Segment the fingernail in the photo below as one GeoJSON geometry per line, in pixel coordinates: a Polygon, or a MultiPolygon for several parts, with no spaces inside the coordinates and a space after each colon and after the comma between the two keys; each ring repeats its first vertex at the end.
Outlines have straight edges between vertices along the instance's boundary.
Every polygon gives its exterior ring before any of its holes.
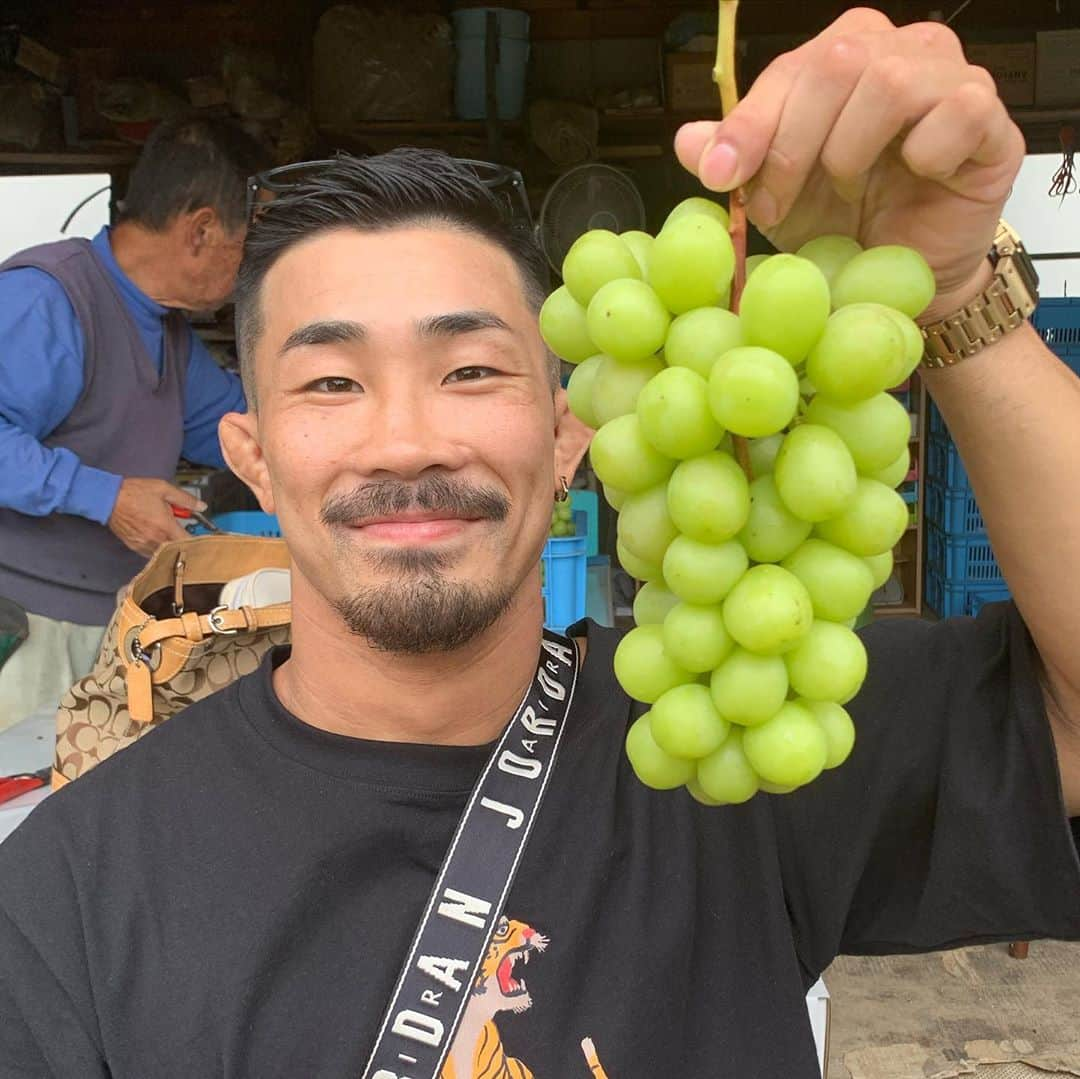
{"type": "Polygon", "coordinates": [[[706,187],[716,190],[725,190],[732,185],[738,164],[738,154],[734,145],[726,140],[719,140],[704,152],[698,176],[706,187]]]}
{"type": "Polygon", "coordinates": [[[208,508],[208,504],[200,500],[197,505],[198,512],[206,512],[208,508]]]}
{"type": "Polygon", "coordinates": [[[765,188],[761,187],[755,191],[747,208],[748,215],[757,227],[768,228],[775,224],[779,216],[777,202],[773,195],[765,188]]]}

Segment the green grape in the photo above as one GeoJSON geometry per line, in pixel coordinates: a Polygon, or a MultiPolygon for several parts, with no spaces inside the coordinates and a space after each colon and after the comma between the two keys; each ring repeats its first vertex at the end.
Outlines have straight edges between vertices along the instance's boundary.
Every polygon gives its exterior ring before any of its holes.
{"type": "Polygon", "coordinates": [[[803,424],[796,427],[787,435],[775,461],[774,478],[780,497],[791,512],[805,521],[822,521],[839,513],[853,501],[857,487],[857,473],[850,453],[840,437],[829,428],[814,424],[803,424]]]}
{"type": "Polygon", "coordinates": [[[577,364],[596,354],[599,350],[593,343],[588,332],[586,311],[573,298],[565,286],[561,286],[548,296],[539,312],[539,328],[544,341],[555,354],[567,362],[577,364]]]}
{"type": "Polygon", "coordinates": [[[838,434],[848,448],[859,472],[871,475],[895,462],[901,453],[906,453],[911,431],[910,419],[903,405],[892,394],[881,393],[854,404],[841,404],[819,393],[810,403],[805,414],[806,422],[826,426],[838,434]]]}
{"type": "Polygon", "coordinates": [[[863,560],[847,551],[818,539],[810,538],[782,562],[782,566],[797,577],[808,590],[816,618],[837,622],[842,622],[855,617],[866,607],[873,589],[873,574],[863,560]]]}
{"type": "Polygon", "coordinates": [[[792,793],[798,789],[798,785],[789,785],[775,784],[759,778],[759,787],[762,792],[773,795],[786,795],[792,793]]]}
{"type": "Polygon", "coordinates": [[[714,799],[707,795],[696,778],[687,781],[686,788],[687,791],[693,799],[701,804],[711,808],[730,804],[720,800],[714,799]]]}
{"type": "Polygon", "coordinates": [[[817,394],[817,389],[809,378],[803,375],[799,381],[800,394],[808,400],[817,394]]]}
{"type": "Polygon", "coordinates": [[[669,457],[681,459],[697,456],[715,448],[725,433],[710,411],[708,396],[709,385],[701,376],[684,367],[668,367],[654,376],[642,390],[638,398],[637,411],[643,434],[654,447],[669,457]]]}
{"type": "Polygon", "coordinates": [[[662,572],[659,566],[651,564],[634,554],[621,540],[617,540],[616,547],[616,554],[618,562],[629,575],[637,580],[645,582],[656,582],[662,580],[662,572]]]}
{"type": "Polygon", "coordinates": [[[726,454],[716,451],[681,462],[671,474],[668,489],[668,504],[672,519],[679,531],[705,543],[719,543],[732,537],[743,527],[749,513],[749,488],[744,474],[735,461],[726,454]]]}
{"type": "Polygon", "coordinates": [[[731,636],[743,647],[764,655],[775,655],[786,651],[796,645],[809,631],[813,618],[811,599],[804,585],[792,574],[777,565],[757,565],[748,570],[723,601],[724,623],[731,636]]]}
{"type": "Polygon", "coordinates": [[[801,363],[824,329],[830,310],[829,287],[823,273],[811,262],[788,253],[771,257],[759,267],[747,282],[741,298],[740,312],[747,343],[764,347],[779,353],[793,364],[801,363]]]}
{"type": "Polygon", "coordinates": [[[776,458],[784,439],[782,434],[779,433],[753,439],[748,443],[748,451],[752,474],[756,478],[773,472],[776,458]]]}
{"type": "Polygon", "coordinates": [[[781,355],[764,348],[743,346],[731,350],[719,358],[712,368],[708,384],[708,400],[713,414],[722,426],[734,433],[749,437],[761,437],[776,434],[794,418],[799,402],[799,380],[793,368],[781,355]]]}
{"type": "Polygon", "coordinates": [[[854,746],[856,735],[854,724],[847,710],[841,705],[833,701],[816,701],[800,697],[797,702],[805,707],[812,713],[825,734],[827,745],[826,769],[831,769],[839,766],[848,758],[854,746]]]}
{"type": "Polygon", "coordinates": [[[750,276],[754,273],[756,269],[766,261],[771,256],[767,254],[757,254],[746,257],[745,267],[745,280],[749,280],[750,276]]]}
{"type": "Polygon", "coordinates": [[[854,238],[842,235],[824,235],[808,241],[795,253],[800,257],[805,258],[815,263],[822,272],[831,287],[840,270],[856,255],[864,249],[854,238]]]}
{"type": "Polygon", "coordinates": [[[696,773],[694,761],[677,759],[664,752],[656,743],[651,732],[651,716],[647,711],[633,723],[627,733],[625,745],[627,756],[636,775],[641,782],[652,789],[661,790],[673,789],[690,782],[696,773]]]}
{"type": "Polygon", "coordinates": [[[909,447],[905,444],[904,448],[894,461],[884,469],[869,474],[869,478],[874,479],[886,486],[894,489],[904,482],[911,469],[911,459],[909,447]]]}
{"type": "Polygon", "coordinates": [[[727,736],[730,726],[713,705],[708,688],[702,684],[693,683],[678,686],[667,691],[654,703],[650,715],[651,731],[656,744],[667,753],[677,758],[697,760],[715,751],[727,736]]]}
{"type": "Polygon", "coordinates": [[[644,625],[633,629],[619,642],[614,655],[614,671],[619,684],[631,698],[652,704],[665,693],[676,686],[695,681],[695,676],[676,663],[664,651],[661,625],[644,625]]]}
{"type": "Polygon", "coordinates": [[[649,283],[670,311],[679,314],[701,307],[716,305],[729,288],[734,270],[734,249],[726,226],[715,218],[699,214],[686,214],[665,225],[656,238],[650,254],[649,283]]]}
{"type": "Polygon", "coordinates": [[[574,369],[570,376],[566,392],[571,412],[588,427],[596,430],[601,424],[592,409],[592,390],[595,378],[600,366],[608,358],[601,354],[597,354],[585,360],[574,369]]]}
{"type": "Polygon", "coordinates": [[[716,544],[704,543],[686,535],[681,535],[672,541],[665,554],[662,568],[665,582],[673,593],[687,603],[705,606],[719,603],[749,567],[747,553],[739,542],[730,540],[716,544]]]}
{"type": "Polygon", "coordinates": [[[616,511],[620,511],[628,496],[627,493],[607,484],[602,484],[603,495],[608,504],[616,511]]]}
{"type": "Polygon", "coordinates": [[[750,764],[763,781],[784,788],[801,787],[817,777],[824,768],[828,755],[828,746],[825,733],[812,714],[805,706],[790,700],[767,723],[744,731],[742,748],[750,764]]]}
{"type": "Polygon", "coordinates": [[[877,302],[896,309],[915,319],[929,304],[937,291],[933,273],[923,257],[913,249],[897,245],[883,245],[864,250],[845,265],[832,284],[833,303],[836,308],[859,302],[877,302]]]}
{"type": "Polygon", "coordinates": [[[867,673],[867,658],[865,649],[859,637],[849,628],[829,621],[815,620],[806,637],[784,656],[792,689],[801,696],[816,700],[849,701],[858,691],[867,673]]]}
{"type": "Polygon", "coordinates": [[[725,230],[729,228],[729,218],[728,211],[720,204],[710,199],[699,196],[693,196],[680,201],[670,212],[664,223],[664,229],[673,222],[689,215],[703,215],[719,222],[725,230]]]}
{"type": "Polygon", "coordinates": [[[658,581],[644,583],[638,591],[633,602],[633,614],[636,625],[662,624],[670,611],[681,602],[678,597],[658,581]]]}
{"type": "Polygon", "coordinates": [[[621,362],[610,356],[603,356],[593,375],[590,401],[593,415],[601,426],[618,417],[634,413],[640,393],[652,378],[665,369],[663,361],[657,357],[651,356],[633,362],[621,362]]]}
{"type": "Polygon", "coordinates": [[[714,704],[722,716],[732,722],[744,726],[754,726],[765,722],[777,712],[785,701],[789,687],[787,669],[782,656],[764,656],[736,647],[719,667],[715,669],[710,679],[710,691],[714,704]]]}
{"type": "Polygon", "coordinates": [[[893,553],[891,549],[881,554],[872,556],[862,556],[864,561],[870,568],[873,580],[873,589],[875,590],[883,586],[891,578],[893,567],[893,553]]]}
{"type": "Polygon", "coordinates": [[[906,504],[896,492],[875,480],[859,477],[854,499],[837,516],[817,524],[816,531],[820,537],[862,557],[882,554],[892,549],[906,530],[909,518],[906,504]]]}
{"type": "Polygon", "coordinates": [[[746,523],[737,538],[752,560],[760,563],[779,562],[806,540],[812,529],[812,524],[795,516],[782,501],[776,487],[774,476],[767,473],[756,478],[750,485],[750,512],[746,523]]]}
{"type": "Polygon", "coordinates": [[[643,278],[647,278],[650,254],[654,238],[646,232],[635,230],[619,233],[619,237],[630,250],[637,262],[643,278]]]}
{"type": "Polygon", "coordinates": [[[718,748],[698,762],[696,780],[698,787],[713,804],[741,804],[753,797],[759,791],[759,779],[746,757],[742,747],[743,731],[733,727],[718,748]]]}
{"type": "Polygon", "coordinates": [[[618,537],[627,549],[651,565],[658,566],[662,564],[665,552],[678,533],[668,511],[666,485],[660,484],[655,487],[628,497],[618,518],[618,537]]]}
{"type": "Polygon", "coordinates": [[[670,320],[669,314],[655,292],[644,281],[629,279],[608,282],[596,292],[588,306],[586,321],[589,336],[597,345],[591,352],[601,351],[623,362],[642,360],[654,354],[663,346],[670,320]]]}
{"type": "Polygon", "coordinates": [[[587,232],[578,238],[570,248],[563,262],[562,273],[565,285],[577,302],[586,307],[600,287],[610,282],[626,278],[640,279],[642,275],[637,260],[624,240],[609,230],[595,229],[587,232]]]}
{"type": "Polygon", "coordinates": [[[600,481],[627,494],[637,493],[664,481],[675,467],[675,462],[663,456],[648,443],[641,431],[638,419],[635,413],[616,418],[602,426],[593,437],[590,449],[591,464],[600,481]]]}
{"type": "Polygon", "coordinates": [[[665,359],[669,367],[686,367],[707,379],[720,356],[743,343],[743,333],[739,317],[731,312],[717,307],[701,307],[677,316],[671,323],[664,347],[665,359]]]}
{"type": "Polygon", "coordinates": [[[865,400],[886,389],[903,363],[906,352],[904,337],[894,320],[886,313],[861,305],[853,308],[841,308],[830,317],[823,333],[811,351],[807,360],[806,372],[818,392],[840,403],[853,403],[865,400]]]}
{"type": "Polygon", "coordinates": [[[891,389],[903,383],[920,364],[924,353],[925,344],[920,330],[915,321],[902,312],[883,304],[873,303],[848,304],[844,310],[852,310],[863,308],[885,315],[890,318],[900,331],[905,343],[905,350],[899,366],[890,374],[887,388],[891,389]]]}
{"type": "Polygon", "coordinates": [[[695,673],[702,673],[715,669],[731,651],[733,642],[724,626],[723,615],[720,606],[702,606],[680,603],[668,613],[663,624],[663,636],[665,651],[682,666],[695,673]]]}

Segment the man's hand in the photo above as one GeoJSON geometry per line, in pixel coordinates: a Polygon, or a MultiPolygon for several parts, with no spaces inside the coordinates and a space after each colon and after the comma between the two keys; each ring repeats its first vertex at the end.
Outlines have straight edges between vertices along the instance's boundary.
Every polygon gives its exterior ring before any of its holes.
{"type": "Polygon", "coordinates": [[[781,250],[794,250],[817,234],[838,233],[853,236],[865,246],[894,243],[915,247],[925,256],[936,276],[939,292],[923,320],[945,316],[972,298],[989,281],[988,255],[999,216],[1025,152],[1025,141],[998,97],[991,75],[966,63],[958,37],[944,25],[928,22],[896,28],[885,15],[870,9],[851,9],[809,43],[773,61],[725,121],[685,124],[676,137],[676,151],[682,164],[711,189],[727,191],[747,184],[749,219],[781,250]]]}
{"type": "Polygon", "coordinates": [[[185,538],[189,535],[173,515],[171,506],[202,510],[206,505],[181,489],[163,480],[154,478],[129,477],[122,480],[113,511],[108,521],[108,527],[126,546],[137,553],[149,557],[165,542],[185,538]]]}

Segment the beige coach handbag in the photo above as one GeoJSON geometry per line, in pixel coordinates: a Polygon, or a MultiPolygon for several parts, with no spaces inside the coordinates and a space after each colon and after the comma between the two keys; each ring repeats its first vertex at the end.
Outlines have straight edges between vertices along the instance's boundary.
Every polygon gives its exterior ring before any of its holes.
{"type": "Polygon", "coordinates": [[[51,786],[55,789],[75,779],[188,706],[256,669],[270,647],[290,641],[290,603],[230,610],[218,603],[223,584],[263,568],[289,568],[289,557],[284,540],[224,534],[195,537],[164,544],[128,586],[108,626],[94,669],[67,692],[59,704],[55,761],[51,786]]]}

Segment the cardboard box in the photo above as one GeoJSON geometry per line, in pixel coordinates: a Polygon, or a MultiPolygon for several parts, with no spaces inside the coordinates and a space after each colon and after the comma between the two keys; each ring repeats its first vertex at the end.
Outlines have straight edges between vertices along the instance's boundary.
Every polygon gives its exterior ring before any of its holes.
{"type": "Polygon", "coordinates": [[[1080,29],[1067,30],[1041,32],[1037,33],[1037,70],[1035,103],[1040,106],[1080,105],[1080,29]]]}
{"type": "Polygon", "coordinates": [[[713,71],[715,56],[708,53],[674,52],[665,56],[665,101],[668,109],[674,111],[699,111],[704,115],[719,114],[720,108],[719,90],[713,80],[713,71]]]}
{"type": "Polygon", "coordinates": [[[997,86],[999,95],[1005,104],[1015,106],[1031,106],[1035,100],[1036,72],[1036,47],[1034,42],[1018,42],[1014,43],[979,43],[965,45],[965,53],[970,63],[987,69],[993,77],[997,86]]]}

